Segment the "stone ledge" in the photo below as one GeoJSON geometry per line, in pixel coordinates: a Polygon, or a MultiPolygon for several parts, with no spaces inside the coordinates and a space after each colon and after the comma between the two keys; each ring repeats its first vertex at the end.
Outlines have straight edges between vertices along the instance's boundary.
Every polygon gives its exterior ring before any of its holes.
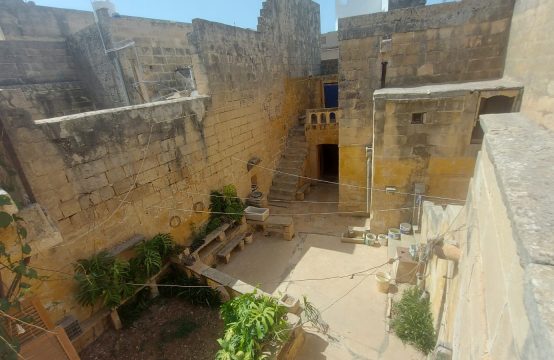
{"type": "Polygon", "coordinates": [[[480,117],[485,133],[484,143],[495,170],[498,184],[502,192],[508,213],[513,226],[514,237],[517,242],[521,265],[525,266],[531,263],[554,266],[554,243],[551,239],[554,226],[554,194],[553,189],[554,169],[551,164],[554,157],[554,134],[536,124],[519,113],[484,115],[480,117]]]}
{"type": "Polygon", "coordinates": [[[520,263],[525,273],[524,292],[524,301],[531,327],[529,336],[522,351],[538,351],[539,358],[549,359],[554,350],[554,243],[552,239],[552,230],[554,226],[554,194],[553,190],[554,169],[551,162],[554,157],[554,133],[538,125],[519,113],[484,115],[480,117],[485,133],[484,145],[493,165],[497,183],[500,189],[509,219],[511,223],[513,236],[517,249],[520,263]]]}

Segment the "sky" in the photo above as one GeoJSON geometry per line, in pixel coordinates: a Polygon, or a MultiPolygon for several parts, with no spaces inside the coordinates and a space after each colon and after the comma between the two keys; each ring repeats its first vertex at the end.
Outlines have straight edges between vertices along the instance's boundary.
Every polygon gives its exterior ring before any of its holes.
{"type": "MultiPolygon", "coordinates": [[[[257,21],[263,0],[135,0],[111,0],[115,3],[117,12],[124,15],[188,22],[195,18],[199,18],[245,28],[256,29],[257,21]]],[[[321,22],[322,33],[336,30],[335,7],[335,0],[313,0],[320,4],[321,22]]],[[[33,0],[38,5],[92,11],[90,0],[33,0]]],[[[442,0],[428,0],[428,3],[442,2],[442,0]]]]}

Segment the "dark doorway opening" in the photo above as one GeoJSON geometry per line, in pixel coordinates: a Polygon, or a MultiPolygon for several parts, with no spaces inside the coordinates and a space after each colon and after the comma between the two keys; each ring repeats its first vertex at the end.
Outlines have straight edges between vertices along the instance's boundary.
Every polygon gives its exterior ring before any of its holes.
{"type": "Polygon", "coordinates": [[[338,83],[327,83],[323,85],[324,87],[324,102],[325,108],[333,108],[338,107],[338,83]]]}
{"type": "MultiPolygon", "coordinates": [[[[508,113],[512,112],[513,106],[515,99],[514,97],[511,97],[499,95],[488,98],[482,98],[480,103],[479,108],[478,116],[486,114],[497,114],[508,113]]],[[[481,144],[483,140],[484,134],[482,127],[478,118],[472,132],[471,140],[471,144],[481,144]]]]}
{"type": "Polygon", "coordinates": [[[323,144],[319,146],[320,177],[322,179],[332,181],[337,181],[339,172],[339,156],[338,145],[334,144],[323,144]]]}

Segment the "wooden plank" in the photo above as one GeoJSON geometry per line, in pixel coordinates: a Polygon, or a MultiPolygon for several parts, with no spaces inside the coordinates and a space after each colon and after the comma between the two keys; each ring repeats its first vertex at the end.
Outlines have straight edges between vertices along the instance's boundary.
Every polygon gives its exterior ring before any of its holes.
{"type": "Polygon", "coordinates": [[[69,360],[79,360],[80,358],[76,350],[71,342],[68,337],[63,328],[59,327],[57,327],[53,330],[57,333],[57,340],[59,341],[60,345],[64,350],[69,360]]]}

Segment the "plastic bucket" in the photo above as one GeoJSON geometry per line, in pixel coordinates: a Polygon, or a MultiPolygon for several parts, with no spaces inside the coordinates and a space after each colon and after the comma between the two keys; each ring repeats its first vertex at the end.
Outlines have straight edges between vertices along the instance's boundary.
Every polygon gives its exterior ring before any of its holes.
{"type": "Polygon", "coordinates": [[[407,223],[401,223],[400,226],[400,230],[401,234],[409,235],[411,232],[411,224],[407,223]]]}
{"type": "Polygon", "coordinates": [[[377,238],[380,245],[383,246],[387,246],[388,244],[388,239],[387,235],[383,234],[379,234],[377,238]]]}
{"type": "Polygon", "coordinates": [[[388,231],[388,236],[390,240],[400,240],[401,238],[401,233],[399,229],[395,228],[390,228],[388,231]]]}
{"type": "Polygon", "coordinates": [[[371,246],[373,246],[377,240],[377,238],[375,234],[371,233],[367,233],[366,235],[365,233],[365,244],[371,246]]]}
{"type": "Polygon", "coordinates": [[[391,278],[389,274],[384,272],[377,272],[375,275],[376,282],[378,291],[382,293],[388,293],[389,289],[390,283],[391,278]]]}

